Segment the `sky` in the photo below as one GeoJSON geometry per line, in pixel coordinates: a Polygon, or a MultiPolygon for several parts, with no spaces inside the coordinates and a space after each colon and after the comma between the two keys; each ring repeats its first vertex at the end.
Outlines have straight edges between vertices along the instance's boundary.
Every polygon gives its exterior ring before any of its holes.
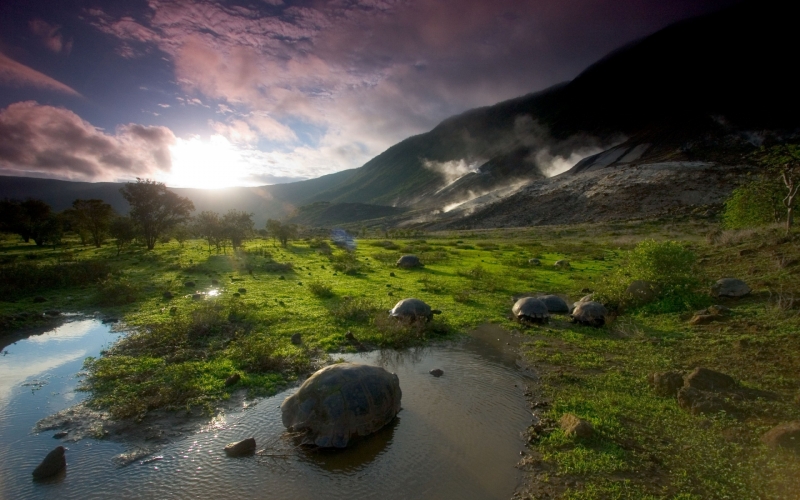
{"type": "Polygon", "coordinates": [[[84,181],[129,181],[138,177],[155,179],[174,187],[220,188],[293,182],[360,166],[395,143],[427,131],[446,118],[472,108],[489,105],[567,81],[616,48],[654,32],[678,20],[717,10],[733,0],[256,0],[234,1],[166,0],[89,1],[77,0],[3,0],[0,4],[0,174],[84,181]]]}

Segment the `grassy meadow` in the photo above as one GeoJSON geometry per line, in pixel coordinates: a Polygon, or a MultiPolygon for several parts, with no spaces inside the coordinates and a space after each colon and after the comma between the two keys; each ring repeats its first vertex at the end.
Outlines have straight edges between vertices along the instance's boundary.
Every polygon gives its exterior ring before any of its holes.
{"type": "Polygon", "coordinates": [[[587,499],[592,498],[799,498],[800,457],[792,452],[770,449],[760,443],[759,436],[777,423],[800,419],[800,285],[797,271],[800,247],[777,228],[722,233],[712,223],[688,221],[674,224],[626,223],[436,233],[413,237],[367,237],[358,239],[354,253],[338,248],[325,238],[297,239],[284,248],[269,239],[252,239],[238,252],[218,253],[199,240],[158,244],[153,252],[134,246],[120,253],[110,244],[98,249],[73,244],[53,249],[24,245],[7,236],[0,247],[0,327],[5,334],[35,326],[46,310],[91,313],[122,320],[132,332],[101,357],[87,362],[85,384],[92,405],[107,409],[117,418],[139,418],[154,408],[212,407],[240,387],[257,394],[270,394],[313,369],[330,353],[369,348],[399,348],[458,335],[488,321],[521,332],[527,340],[521,353],[539,376],[531,388],[531,408],[542,422],[528,429],[529,453],[519,462],[528,480],[519,497],[587,499]],[[602,329],[571,324],[567,315],[555,315],[547,325],[523,327],[509,317],[514,294],[541,292],[560,294],[574,301],[606,286],[640,240],[680,241],[694,256],[692,292],[616,311],[602,329]],[[674,398],[658,397],[646,383],[650,371],[691,370],[700,365],[727,373],[746,386],[775,393],[775,399],[750,402],[745,415],[692,415],[679,408],[674,398]],[[404,325],[388,319],[387,310],[407,296],[422,299],[443,313],[428,325],[404,325]],[[740,299],[712,299],[706,291],[720,277],[738,277],[748,282],[754,293],[740,299]],[[597,432],[586,440],[566,436],[556,423],[567,412],[588,420],[597,432]],[[688,323],[695,309],[719,303],[733,310],[723,320],[695,326],[688,323]],[[426,267],[407,270],[394,267],[399,255],[416,253],[426,267]],[[568,270],[552,266],[560,258],[571,262],[568,270]],[[224,383],[235,372],[242,377],[233,385],[224,383]],[[294,344],[291,337],[299,333],[303,342],[294,344]]]}

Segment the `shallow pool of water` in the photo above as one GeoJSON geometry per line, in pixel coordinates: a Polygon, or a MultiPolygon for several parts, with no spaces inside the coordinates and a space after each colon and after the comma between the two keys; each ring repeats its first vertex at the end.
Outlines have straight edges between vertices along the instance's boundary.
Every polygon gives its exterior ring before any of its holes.
{"type": "Polygon", "coordinates": [[[524,396],[527,376],[515,366],[516,355],[508,349],[514,341],[500,330],[487,325],[462,340],[416,350],[377,352],[341,356],[349,361],[378,365],[398,374],[403,393],[402,410],[390,425],[343,451],[317,451],[295,448],[281,424],[279,405],[296,387],[214,420],[213,424],[160,450],[153,457],[118,469],[110,459],[123,450],[119,444],[90,440],[67,444],[68,470],[62,478],[44,484],[32,482],[30,472],[48,451],[58,444],[51,432],[34,435],[29,432],[37,420],[77,402],[83,395],[73,391],[84,356],[95,355],[116,336],[100,323],[86,321],[67,324],[46,336],[31,337],[8,347],[9,355],[0,358],[0,498],[288,498],[419,498],[509,498],[521,477],[514,466],[525,446],[520,434],[532,420],[524,396]],[[253,435],[263,455],[229,459],[222,451],[224,445],[253,435]],[[427,373],[435,367],[445,371],[439,379],[427,373]],[[26,384],[47,380],[41,388],[26,384]]]}

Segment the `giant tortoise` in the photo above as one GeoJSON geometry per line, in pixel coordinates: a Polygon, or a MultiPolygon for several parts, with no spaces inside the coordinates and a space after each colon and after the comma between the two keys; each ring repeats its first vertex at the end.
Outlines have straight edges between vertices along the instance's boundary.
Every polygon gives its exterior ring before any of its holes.
{"type": "Polygon", "coordinates": [[[546,323],[549,319],[549,312],[546,304],[537,298],[529,297],[525,297],[517,300],[512,308],[512,312],[518,321],[525,323],[546,323]]]}
{"type": "Polygon", "coordinates": [[[402,394],[397,376],[380,367],[351,363],[341,363],[326,367],[318,371],[305,381],[297,392],[285,399],[281,406],[283,425],[292,432],[303,432],[301,444],[340,448],[346,447],[352,438],[368,435],[377,431],[392,420],[400,410],[402,394]]]}
{"type": "Polygon", "coordinates": [[[401,256],[396,263],[396,267],[404,268],[408,269],[418,267],[424,267],[419,258],[415,255],[409,255],[411,254],[401,256]]]}
{"type": "Polygon", "coordinates": [[[596,327],[600,327],[604,325],[608,311],[601,303],[589,300],[591,301],[581,301],[575,304],[575,307],[571,315],[573,322],[596,327]]]}
{"type": "Polygon", "coordinates": [[[414,321],[424,317],[428,321],[432,320],[434,314],[441,314],[441,310],[434,310],[422,300],[414,298],[407,298],[398,302],[390,312],[388,313],[393,317],[410,321],[414,321]]]}

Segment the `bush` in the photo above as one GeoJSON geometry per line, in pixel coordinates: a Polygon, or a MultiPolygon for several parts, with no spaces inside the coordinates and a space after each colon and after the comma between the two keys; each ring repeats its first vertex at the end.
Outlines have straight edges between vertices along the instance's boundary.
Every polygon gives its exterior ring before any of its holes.
{"type": "Polygon", "coordinates": [[[369,299],[362,297],[346,298],[331,311],[335,318],[343,322],[367,323],[379,312],[380,307],[369,299]]]}
{"type": "Polygon", "coordinates": [[[314,295],[321,298],[327,298],[333,296],[332,287],[319,281],[313,281],[308,284],[308,288],[311,292],[314,295]]]}
{"type": "Polygon", "coordinates": [[[628,298],[624,292],[633,281],[640,280],[657,284],[659,292],[659,300],[672,304],[671,309],[683,310],[696,302],[693,298],[699,283],[694,274],[695,254],[678,242],[672,241],[659,242],[649,239],[641,242],[629,252],[624,262],[616,271],[605,277],[601,281],[596,292],[598,297],[612,306],[622,306],[628,298]]]}
{"type": "Polygon", "coordinates": [[[115,277],[110,274],[99,282],[95,295],[94,304],[101,306],[118,306],[132,303],[137,300],[139,294],[139,290],[127,277],[115,277]]]}
{"type": "Polygon", "coordinates": [[[96,261],[83,261],[72,263],[62,263],[47,265],[38,265],[30,263],[20,263],[0,268],[0,300],[14,300],[26,294],[31,294],[44,289],[51,290],[56,288],[82,286],[93,284],[104,278],[111,272],[111,268],[106,262],[96,261]]]}
{"type": "Polygon", "coordinates": [[[735,189],[724,205],[722,216],[723,226],[728,229],[738,229],[761,226],[779,222],[783,219],[786,211],[782,203],[786,191],[778,179],[763,177],[742,185],[735,189]]]}
{"type": "Polygon", "coordinates": [[[337,271],[349,275],[355,275],[359,273],[361,269],[361,264],[359,263],[355,254],[350,252],[344,252],[331,256],[332,267],[337,271]]]}

